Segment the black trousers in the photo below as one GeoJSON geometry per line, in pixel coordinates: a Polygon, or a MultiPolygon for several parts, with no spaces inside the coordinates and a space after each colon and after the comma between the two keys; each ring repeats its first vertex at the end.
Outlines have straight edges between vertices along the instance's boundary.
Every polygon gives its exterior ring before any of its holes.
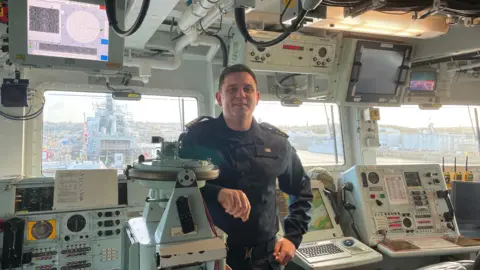
{"type": "Polygon", "coordinates": [[[227,263],[232,270],[280,270],[281,268],[280,264],[276,261],[273,255],[274,247],[276,242],[274,238],[266,243],[251,247],[240,246],[236,245],[228,245],[227,258],[227,263]]]}

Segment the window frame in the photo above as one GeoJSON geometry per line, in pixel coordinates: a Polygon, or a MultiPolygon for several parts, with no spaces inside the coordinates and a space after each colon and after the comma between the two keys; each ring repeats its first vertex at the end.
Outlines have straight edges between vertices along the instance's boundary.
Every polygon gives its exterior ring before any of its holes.
{"type": "MultiPolygon", "coordinates": [[[[43,113],[36,118],[25,122],[23,138],[23,174],[34,177],[44,177],[42,173],[42,153],[43,131],[43,113]]],[[[176,89],[164,89],[144,87],[132,87],[137,92],[145,96],[161,96],[195,98],[197,101],[197,105],[198,115],[203,115],[207,112],[206,101],[203,94],[199,91],[176,89]]],[[[111,93],[102,85],[77,84],[44,82],[35,87],[37,93],[42,99],[45,92],[50,91],[76,92],[97,93],[101,93],[106,94],[111,93]]],[[[125,177],[121,174],[119,174],[119,180],[125,177]]]]}

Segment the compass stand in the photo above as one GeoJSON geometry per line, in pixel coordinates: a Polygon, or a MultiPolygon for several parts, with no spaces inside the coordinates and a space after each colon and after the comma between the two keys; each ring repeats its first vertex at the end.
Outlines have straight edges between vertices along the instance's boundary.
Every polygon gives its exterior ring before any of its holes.
{"type": "Polygon", "coordinates": [[[210,270],[225,269],[226,246],[223,237],[223,233],[216,229],[207,216],[206,208],[199,187],[204,185],[206,180],[212,180],[218,178],[219,170],[214,165],[207,161],[189,160],[175,158],[165,159],[158,161],[154,161],[150,164],[141,163],[129,168],[128,179],[134,179],[149,190],[149,197],[147,197],[142,217],[133,218],[124,224],[122,239],[122,270],[146,270],[175,268],[184,270],[197,269],[201,266],[210,270]]]}

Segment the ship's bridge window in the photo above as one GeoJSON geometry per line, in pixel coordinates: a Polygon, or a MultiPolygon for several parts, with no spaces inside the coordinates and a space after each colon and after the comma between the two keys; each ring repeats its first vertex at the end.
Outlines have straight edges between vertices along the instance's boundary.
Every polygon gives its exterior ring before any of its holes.
{"type": "Polygon", "coordinates": [[[442,157],[447,165],[453,165],[456,157],[458,169],[465,168],[466,156],[470,165],[480,165],[480,156],[478,142],[477,125],[475,119],[475,108],[470,106],[444,106],[437,110],[423,110],[416,106],[404,106],[391,108],[380,108],[380,119],[378,123],[380,146],[377,151],[377,164],[411,163],[442,163],[442,157]]]}
{"type": "Polygon", "coordinates": [[[300,107],[286,107],[281,105],[279,101],[260,101],[254,113],[255,119],[259,122],[266,122],[273,125],[282,130],[289,135],[289,141],[295,148],[304,166],[331,165],[335,165],[344,164],[344,156],[342,135],[339,114],[339,107],[335,104],[304,102],[300,107]]]}
{"type": "Polygon", "coordinates": [[[46,176],[53,176],[56,169],[86,169],[117,168],[121,174],[123,168],[137,159],[142,153],[147,159],[153,156],[158,145],[151,143],[151,136],[160,136],[167,140],[176,141],[183,129],[184,124],[198,117],[198,106],[196,98],[184,97],[154,96],[143,95],[141,101],[133,101],[115,100],[108,93],[95,93],[48,91],[45,93],[46,103],[43,115],[43,130],[42,173],[46,176]]]}

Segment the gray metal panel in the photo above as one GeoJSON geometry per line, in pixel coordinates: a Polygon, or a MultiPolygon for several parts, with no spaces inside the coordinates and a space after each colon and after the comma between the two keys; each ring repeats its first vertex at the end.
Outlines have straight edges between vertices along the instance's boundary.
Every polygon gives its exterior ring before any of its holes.
{"type": "Polygon", "coordinates": [[[414,61],[421,59],[428,59],[433,57],[448,56],[463,53],[475,51],[480,49],[480,28],[476,27],[469,28],[462,26],[453,26],[446,35],[437,38],[421,40],[417,40],[414,44],[416,46],[415,50],[414,61]]]}

